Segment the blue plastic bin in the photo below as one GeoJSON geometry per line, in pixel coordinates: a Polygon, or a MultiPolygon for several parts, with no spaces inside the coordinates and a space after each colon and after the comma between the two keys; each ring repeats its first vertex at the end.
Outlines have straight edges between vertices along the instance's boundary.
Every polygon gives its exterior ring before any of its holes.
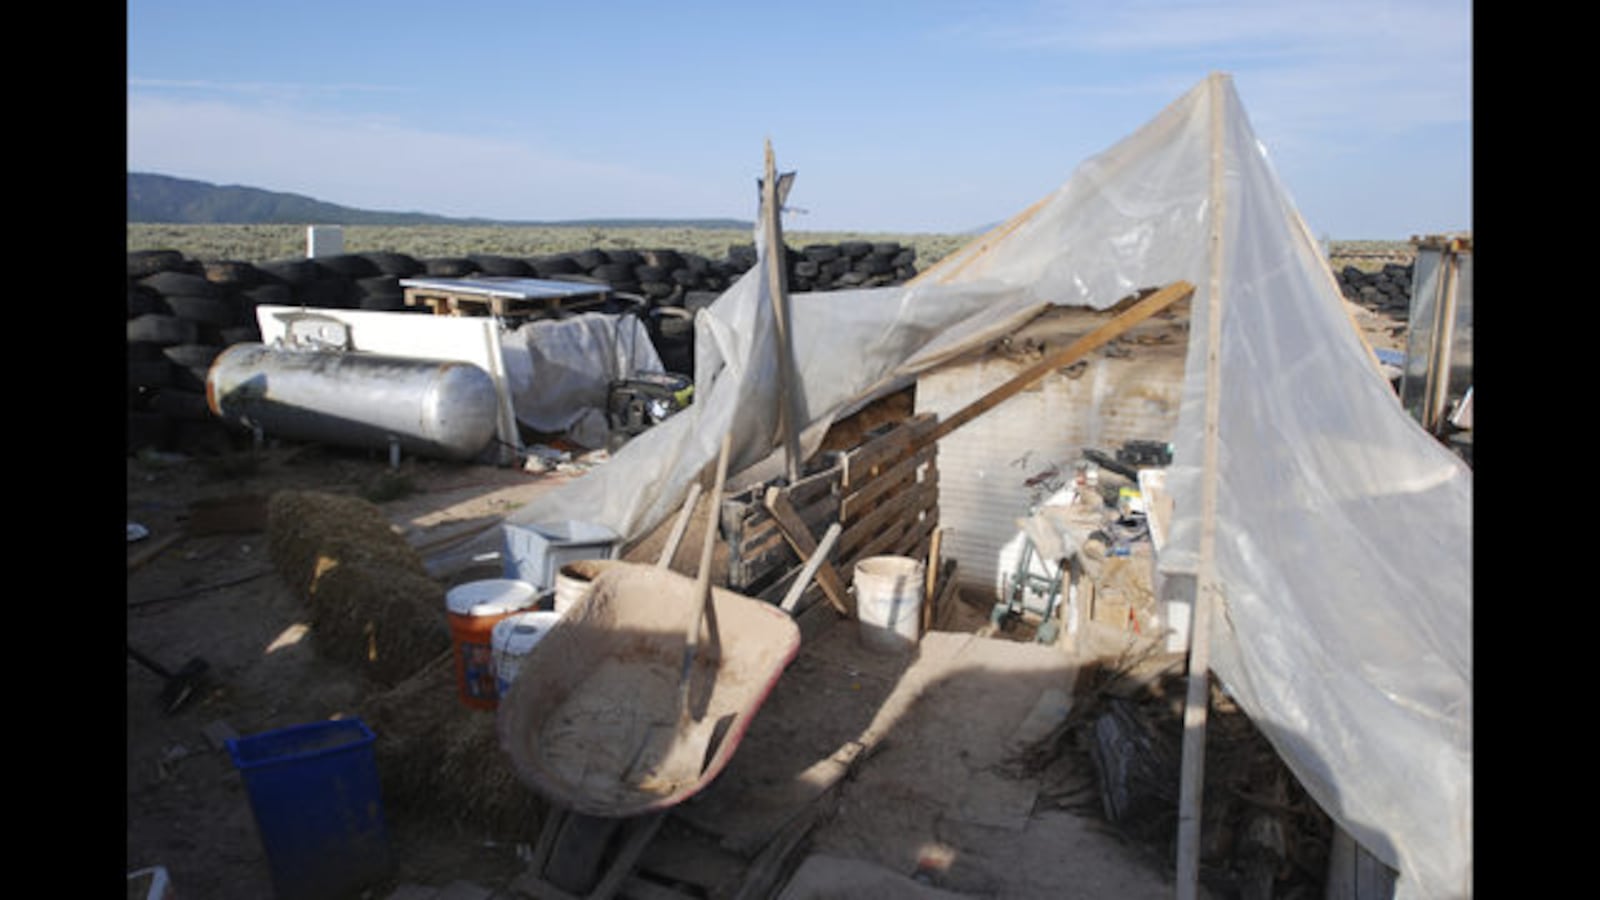
{"type": "Polygon", "coordinates": [[[393,865],[383,813],[373,745],[376,735],[358,718],[299,725],[226,742],[234,764],[243,776],[259,834],[268,860],[275,892],[279,900],[330,900],[348,897],[388,875],[393,865]]]}

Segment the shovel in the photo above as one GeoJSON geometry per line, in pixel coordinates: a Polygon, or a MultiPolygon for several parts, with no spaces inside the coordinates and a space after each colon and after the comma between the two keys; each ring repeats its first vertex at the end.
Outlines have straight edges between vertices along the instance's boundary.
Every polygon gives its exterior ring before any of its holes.
{"type": "Polygon", "coordinates": [[[158,663],[136,650],[130,644],[126,646],[128,656],[162,678],[165,683],[159,699],[166,714],[173,714],[185,704],[202,684],[210,665],[201,657],[194,657],[175,673],[170,672],[158,663]]]}
{"type": "MultiPolygon", "coordinates": [[[[704,767],[720,731],[726,730],[722,722],[702,738],[693,737],[693,732],[705,709],[695,712],[691,690],[694,662],[698,652],[702,618],[706,621],[710,647],[706,650],[713,659],[719,651],[719,638],[713,603],[710,576],[711,564],[718,532],[718,515],[731,449],[731,434],[724,434],[709,506],[710,512],[706,527],[686,632],[677,696],[675,720],[656,720],[650,724],[628,767],[627,779],[644,789],[666,793],[696,779],[704,767]],[[678,746],[680,742],[691,739],[702,741],[705,745],[698,754],[678,746]],[[647,748],[655,752],[646,757],[647,748]]],[[[709,695],[700,699],[708,703],[709,695]]]]}

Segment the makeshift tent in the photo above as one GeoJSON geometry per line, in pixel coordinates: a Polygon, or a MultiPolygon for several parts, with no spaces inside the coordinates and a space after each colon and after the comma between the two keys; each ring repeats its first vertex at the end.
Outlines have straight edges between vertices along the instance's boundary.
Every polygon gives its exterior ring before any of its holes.
{"type": "MultiPolygon", "coordinates": [[[[791,306],[804,451],[814,450],[830,423],[870,393],[1012,330],[1050,303],[1106,309],[1134,292],[1183,280],[1195,285],[1184,394],[1168,483],[1176,511],[1161,569],[1173,577],[1200,577],[1216,585],[1211,668],[1321,806],[1371,853],[1398,870],[1400,897],[1459,897],[1471,894],[1472,771],[1471,634],[1471,472],[1404,413],[1355,329],[1325,262],[1250,127],[1230,79],[1213,74],[1121,143],[1083,163],[1061,189],[905,286],[811,294],[791,306]],[[1221,314],[1214,347],[1203,324],[1216,301],[1221,314]],[[1217,386],[1207,407],[1207,361],[1215,351],[1217,386]],[[1205,467],[1207,428],[1216,433],[1214,464],[1205,467]],[[1209,529],[1215,548],[1203,559],[1201,533],[1209,529]],[[1209,480],[1216,503],[1203,503],[1209,480]]],[[[698,317],[695,404],[629,443],[609,464],[511,514],[511,523],[590,520],[633,538],[665,519],[716,455],[723,432],[733,433],[733,468],[777,475],[777,364],[763,246],[757,234],[760,263],[698,317]]]]}

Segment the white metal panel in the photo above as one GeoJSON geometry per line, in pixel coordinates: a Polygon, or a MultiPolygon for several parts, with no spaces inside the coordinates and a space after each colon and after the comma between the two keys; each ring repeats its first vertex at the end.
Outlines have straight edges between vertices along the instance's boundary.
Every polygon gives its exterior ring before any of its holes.
{"type": "MultiPolygon", "coordinates": [[[[1126,359],[1096,353],[1076,379],[1057,372],[946,436],[939,446],[939,503],[943,553],[957,560],[961,587],[979,596],[1002,597],[1006,546],[1019,531],[1017,520],[1029,514],[1030,507],[1070,480],[1083,449],[1091,448],[1110,453],[1127,440],[1168,441],[1176,425],[1183,375],[1182,347],[1152,351],[1138,348],[1126,359]]],[[[1017,374],[1033,360],[1014,361],[1001,357],[954,364],[923,374],[916,385],[916,411],[949,416],[1017,374]]]]}

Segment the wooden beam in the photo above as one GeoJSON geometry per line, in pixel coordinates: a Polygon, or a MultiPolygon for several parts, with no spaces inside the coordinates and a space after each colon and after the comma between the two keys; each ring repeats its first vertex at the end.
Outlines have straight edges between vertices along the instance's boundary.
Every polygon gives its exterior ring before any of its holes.
{"type": "Polygon", "coordinates": [[[796,377],[789,323],[785,257],[786,251],[783,241],[779,207],[781,203],[773,150],[769,139],[765,146],[765,176],[762,183],[762,215],[767,254],[767,277],[774,317],[776,350],[778,358],[779,408],[779,421],[784,449],[787,478],[790,484],[798,482],[801,464],[795,408],[796,377]]]}
{"type": "Polygon", "coordinates": [[[943,420],[928,434],[913,444],[915,449],[935,442],[1013,396],[1025,390],[1055,370],[1070,365],[1170,306],[1192,295],[1195,286],[1181,279],[1157,291],[1136,303],[1121,314],[1060,350],[1047,356],[982,397],[943,420]]]}
{"type": "Polygon", "coordinates": [[[1207,328],[1201,493],[1198,579],[1193,601],[1181,761],[1177,837],[1176,895],[1181,900],[1196,900],[1198,893],[1205,744],[1210,693],[1209,664],[1210,625],[1213,602],[1219,589],[1215,567],[1218,441],[1220,401],[1220,343],[1222,331],[1222,288],[1224,192],[1223,187],[1221,77],[1214,75],[1211,93],[1211,213],[1209,293],[1206,306],[1207,328]]]}
{"type": "Polygon", "coordinates": [[[780,604],[780,608],[792,615],[799,599],[822,564],[826,563],[829,555],[841,532],[841,525],[835,521],[829,527],[813,553],[809,557],[780,604]]]}
{"type": "MultiPolygon", "coordinates": [[[[802,559],[808,559],[817,552],[817,546],[815,540],[780,490],[774,487],[768,489],[765,500],[768,508],[773,514],[785,536],[802,559]]],[[[832,565],[824,560],[817,572],[817,580],[829,601],[842,616],[853,617],[846,586],[832,565]]]]}

